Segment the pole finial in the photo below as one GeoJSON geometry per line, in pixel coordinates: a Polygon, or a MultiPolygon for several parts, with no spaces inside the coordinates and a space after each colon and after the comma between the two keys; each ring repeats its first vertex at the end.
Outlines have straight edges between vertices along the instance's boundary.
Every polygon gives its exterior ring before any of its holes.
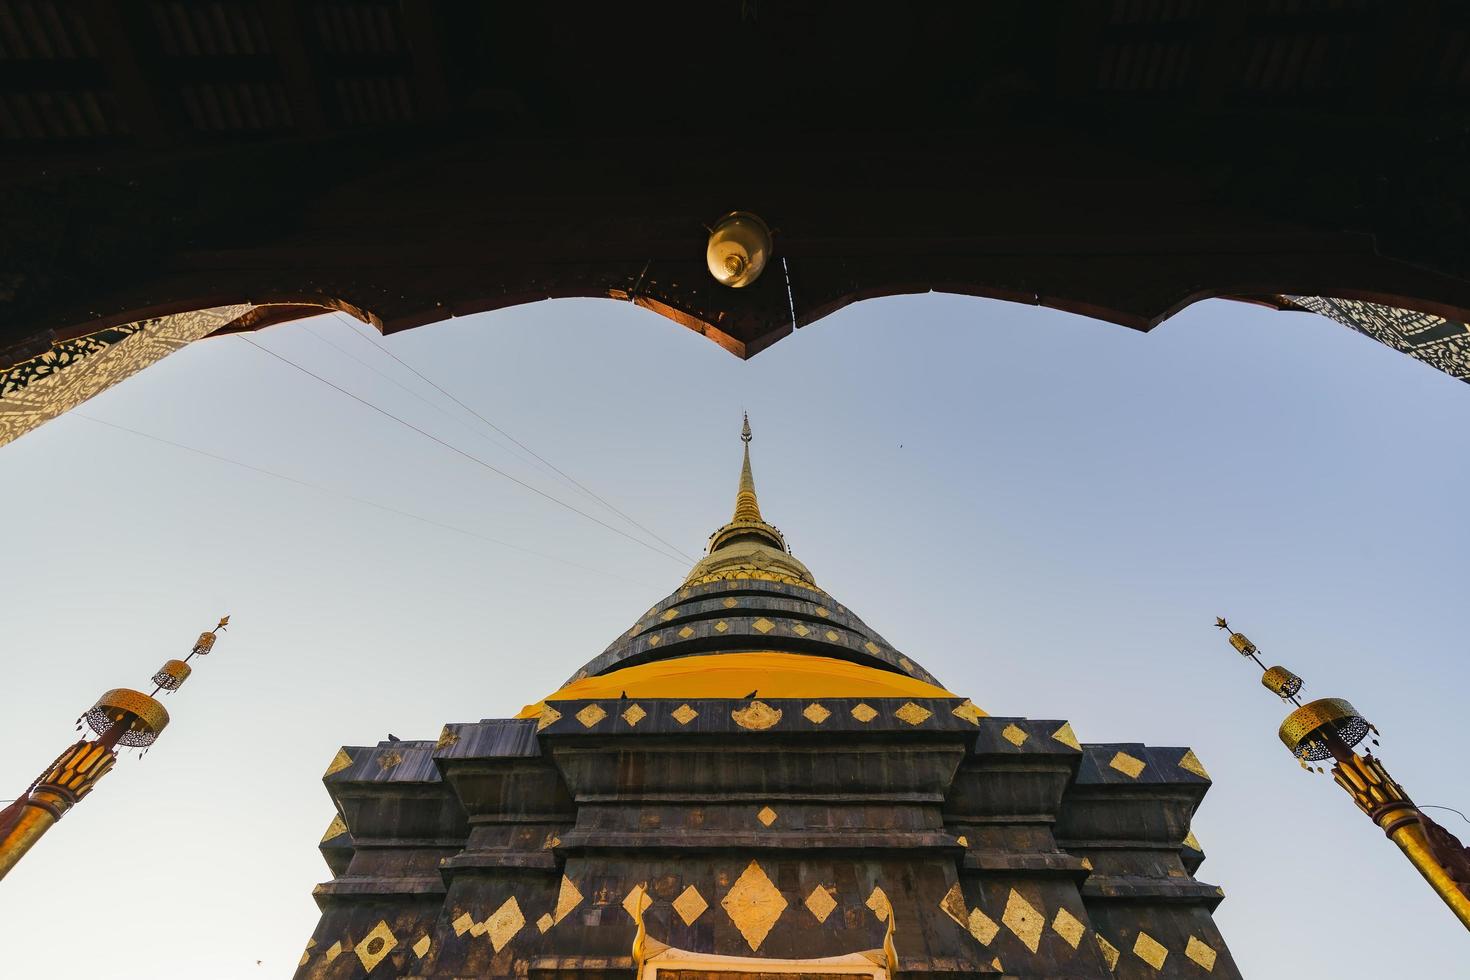
{"type": "Polygon", "coordinates": [[[743,421],[741,438],[744,443],[749,444],[752,439],[752,435],[747,412],[743,414],[743,421]]]}

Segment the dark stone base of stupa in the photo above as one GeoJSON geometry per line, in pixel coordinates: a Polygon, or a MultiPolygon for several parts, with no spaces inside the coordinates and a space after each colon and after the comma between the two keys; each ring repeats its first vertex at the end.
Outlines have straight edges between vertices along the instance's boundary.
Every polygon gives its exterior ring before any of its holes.
{"type": "MultiPolygon", "coordinates": [[[[540,718],[448,725],[437,742],[395,742],[342,750],[324,780],[341,813],[320,847],[336,877],[315,891],[323,916],[301,960],[298,978],[398,977],[634,978],[635,908],[639,907],[650,939],[686,951],[787,961],[882,950],[890,908],[899,975],[918,977],[1239,977],[1211,914],[1224,892],[1193,877],[1202,859],[1189,823],[1210,781],[1191,751],[1134,744],[1080,745],[1062,721],[985,717],[964,699],[804,699],[550,701],[540,718]]],[[[795,976],[775,962],[762,976],[795,976]]]]}

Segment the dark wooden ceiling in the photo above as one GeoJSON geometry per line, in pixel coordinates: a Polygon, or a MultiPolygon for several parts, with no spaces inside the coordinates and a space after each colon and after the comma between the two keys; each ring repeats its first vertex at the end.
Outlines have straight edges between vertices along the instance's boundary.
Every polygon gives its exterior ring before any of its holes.
{"type": "Polygon", "coordinates": [[[325,306],[347,310],[390,332],[461,314],[556,296],[606,296],[635,301],[748,356],[842,305],[864,297],[936,289],[1050,305],[1145,330],[1205,296],[1340,295],[1470,320],[1470,5],[1424,0],[1086,0],[927,4],[743,1],[637,4],[489,3],[449,0],[219,0],[215,2],[0,0],[0,365],[64,339],[149,315],[235,302],[295,304],[238,326],[245,330],[325,306]],[[746,291],[719,287],[703,268],[704,225],[734,207],[756,210],[774,226],[779,263],[746,291]]]}

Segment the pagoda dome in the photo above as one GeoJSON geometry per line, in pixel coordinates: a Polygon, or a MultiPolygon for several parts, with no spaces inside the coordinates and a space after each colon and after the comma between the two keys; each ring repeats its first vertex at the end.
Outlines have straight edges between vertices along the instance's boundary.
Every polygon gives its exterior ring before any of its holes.
{"type": "MultiPolygon", "coordinates": [[[[575,700],[625,696],[644,698],[743,698],[758,692],[761,697],[955,697],[929,672],[902,653],[817,585],[809,569],[792,555],[781,532],[761,516],[751,468],[749,419],[743,425],[744,454],[733,519],[711,535],[706,555],[693,568],[680,588],[650,608],[640,619],[545,700],[575,700]]],[[[522,718],[538,713],[543,701],[524,709],[522,718]]]]}

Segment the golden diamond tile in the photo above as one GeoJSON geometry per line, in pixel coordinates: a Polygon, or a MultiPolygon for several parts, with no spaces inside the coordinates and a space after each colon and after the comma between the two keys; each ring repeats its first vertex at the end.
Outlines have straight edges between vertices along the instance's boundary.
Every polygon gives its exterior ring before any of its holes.
{"type": "Polygon", "coordinates": [[[1183,841],[1183,845],[1188,847],[1197,851],[1202,851],[1202,847],[1196,837],[1192,830],[1191,830],[1183,841]]]}
{"type": "Polygon", "coordinates": [[[972,936],[983,945],[989,946],[999,932],[1000,926],[980,909],[976,908],[969,913],[967,927],[972,936]]]}
{"type": "Polygon", "coordinates": [[[1073,949],[1077,948],[1086,930],[1086,926],[1065,908],[1059,908],[1052,922],[1051,926],[1073,949]]]}
{"type": "Polygon", "coordinates": [[[322,843],[341,835],[347,833],[347,827],[339,813],[332,820],[321,839],[322,843]]]}
{"type": "Polygon", "coordinates": [[[799,623],[796,623],[791,626],[793,632],[800,636],[804,637],[809,634],[810,629],[803,624],[799,623]]]}
{"type": "Polygon", "coordinates": [[[479,937],[484,935],[488,930],[490,921],[488,918],[484,921],[474,923],[469,930],[470,937],[479,937]]]}
{"type": "Polygon", "coordinates": [[[1009,894],[1001,922],[1015,934],[1033,953],[1037,951],[1045,923],[1044,915],[1017,891],[1013,888],[1009,894]]]}
{"type": "Polygon", "coordinates": [[[973,704],[970,700],[966,699],[963,703],[951,710],[953,715],[978,726],[980,719],[987,716],[985,712],[973,704]]]}
{"type": "Polygon", "coordinates": [[[708,903],[693,885],[689,885],[672,903],[673,908],[686,925],[692,925],[708,907],[708,903]]]}
{"type": "Polygon", "coordinates": [[[1025,731],[1014,724],[1008,724],[1001,732],[1002,737],[1007,741],[1017,747],[1022,746],[1029,736],[1025,731]]]}
{"type": "Polygon", "coordinates": [[[996,972],[1004,973],[1004,968],[1000,958],[997,956],[992,959],[991,965],[996,972]]]}
{"type": "Polygon", "coordinates": [[[676,618],[679,612],[677,607],[666,610],[661,616],[661,619],[666,622],[676,618]]]}
{"type": "Polygon", "coordinates": [[[1135,942],[1133,949],[1134,954],[1156,970],[1161,970],[1169,951],[1145,932],[1140,931],[1135,942]]]}
{"type": "Polygon", "coordinates": [[[543,934],[551,928],[555,923],[553,916],[549,913],[543,913],[538,919],[536,924],[539,932],[543,934]]]}
{"type": "Polygon", "coordinates": [[[1081,745],[1069,723],[1063,723],[1062,726],[1052,733],[1051,737],[1055,740],[1074,749],[1080,751],[1081,745]]]}
{"type": "Polygon", "coordinates": [[[865,904],[880,922],[886,922],[892,911],[891,903],[881,887],[875,887],[870,894],[865,904]]]}
{"type": "Polygon", "coordinates": [[[417,958],[421,959],[427,954],[431,947],[432,943],[431,939],[426,933],[413,945],[412,950],[417,958]]]}
{"type": "Polygon", "coordinates": [[[871,654],[876,655],[880,652],[880,647],[870,640],[864,644],[865,649],[871,654]]]}
{"type": "Polygon", "coordinates": [[[1185,956],[1208,972],[1212,972],[1218,955],[1216,951],[1196,937],[1191,935],[1185,949],[1185,956]]]}
{"type": "Polygon", "coordinates": [[[636,727],[637,724],[646,717],[647,712],[636,703],[631,705],[621,713],[622,719],[631,727],[636,727]]]}
{"type": "Polygon", "coordinates": [[[812,723],[819,725],[825,722],[830,716],[831,712],[818,702],[813,702],[806,707],[803,711],[803,716],[812,723]]]}
{"type": "Polygon", "coordinates": [[[353,950],[366,971],[370,972],[397,947],[398,941],[384,919],[380,921],[374,928],[356,944],[353,950]]]}
{"type": "Polygon", "coordinates": [[[1081,866],[1090,871],[1095,869],[1089,857],[1083,857],[1081,861],[1081,866]]]}
{"type": "Polygon", "coordinates": [[[682,705],[671,713],[674,718],[682,725],[687,725],[693,720],[698,717],[698,711],[692,708],[687,703],[682,705]]]}
{"type": "Polygon", "coordinates": [[[559,720],[562,716],[558,711],[548,705],[543,707],[542,711],[538,714],[537,731],[539,732],[559,720]]]}
{"type": "Polygon", "coordinates": [[[633,887],[625,897],[622,906],[631,919],[637,920],[637,911],[645,911],[652,903],[652,899],[641,884],[633,887]]]}
{"type": "Polygon", "coordinates": [[[324,774],[323,778],[329,777],[351,766],[353,763],[351,756],[346,752],[345,748],[340,748],[324,774]]]}
{"type": "Polygon", "coordinates": [[[761,810],[757,813],[757,819],[768,828],[777,818],[778,814],[769,806],[763,806],[761,810]]]}
{"type": "Polygon", "coordinates": [[[680,638],[687,639],[695,634],[695,630],[691,627],[687,625],[678,630],[678,635],[680,638]]]}
{"type": "Polygon", "coordinates": [[[752,624],[753,628],[763,634],[768,632],[775,628],[775,624],[762,616],[752,624]]]}
{"type": "Polygon", "coordinates": [[[818,616],[825,618],[830,617],[830,612],[824,607],[818,606],[814,609],[818,616]]]}
{"type": "Polygon", "coordinates": [[[395,750],[391,750],[377,757],[377,761],[381,769],[386,770],[394,768],[402,762],[404,757],[401,752],[395,750]]]}
{"type": "Polygon", "coordinates": [[[594,703],[586,706],[576,713],[575,717],[585,728],[589,728],[599,723],[607,717],[607,712],[599,705],[594,703]]]}
{"type": "Polygon", "coordinates": [[[867,723],[877,716],[878,712],[870,706],[865,703],[860,703],[852,708],[850,714],[857,720],[862,723],[867,723]]]}
{"type": "Polygon", "coordinates": [[[722,619],[715,624],[714,628],[717,632],[722,633],[728,630],[729,626],[727,622],[722,619]]]}
{"type": "Polygon", "coordinates": [[[789,903],[755,860],[751,861],[721,901],[722,906],[753,951],[758,951],[761,944],[789,903]]]}
{"type": "Polygon", "coordinates": [[[804,904],[819,924],[824,923],[837,904],[830,891],[822,885],[817,885],[807,897],[804,904]]]}
{"type": "Polygon", "coordinates": [[[921,724],[932,716],[932,712],[927,709],[912,702],[907,702],[895,711],[895,716],[911,726],[917,726],[921,724]]]}
{"type": "Polygon", "coordinates": [[[1178,762],[1179,767],[1203,779],[1210,779],[1209,774],[1200,761],[1192,749],[1189,749],[1178,762]]]}
{"type": "Polygon", "coordinates": [[[583,900],[583,895],[569,877],[564,875],[561,880],[556,906],[554,912],[554,923],[558,923],[579,905],[583,900]]]}
{"type": "Polygon", "coordinates": [[[493,948],[498,953],[504,948],[525,924],[525,919],[516,899],[513,895],[495,911],[486,922],[486,933],[489,937],[493,948]]]}
{"type": "Polygon", "coordinates": [[[649,637],[648,642],[650,646],[658,646],[662,641],[662,634],[655,634],[649,637]]]}
{"type": "Polygon", "coordinates": [[[452,922],[452,927],[456,936],[463,936],[474,924],[474,918],[467,913],[463,913],[452,922]]]}
{"type": "Polygon", "coordinates": [[[960,884],[957,881],[939,902],[939,907],[942,911],[963,928],[968,927],[968,910],[960,884]]]}
{"type": "Polygon", "coordinates": [[[784,713],[781,709],[776,709],[761,701],[755,699],[745,709],[732,709],[731,714],[732,719],[742,728],[749,730],[762,731],[770,728],[779,723],[784,713]]]}
{"type": "Polygon", "coordinates": [[[827,630],[824,635],[829,642],[837,642],[840,638],[840,634],[833,630],[827,630]]]}
{"type": "Polygon", "coordinates": [[[341,942],[337,941],[326,951],[325,956],[326,961],[330,963],[336,959],[343,951],[341,942]]]}
{"type": "Polygon", "coordinates": [[[459,741],[460,737],[459,733],[453,731],[446,725],[441,728],[441,733],[436,742],[436,750],[441,750],[453,746],[459,741]]]}
{"type": "Polygon", "coordinates": [[[956,843],[960,846],[968,848],[969,844],[967,837],[963,835],[956,836],[956,843]]]}
{"type": "Polygon", "coordinates": [[[915,671],[915,666],[911,660],[905,656],[900,656],[899,661],[899,665],[906,671],[911,673],[915,671]]]}
{"type": "Polygon", "coordinates": [[[1099,947],[1100,951],[1109,970],[1115,970],[1120,958],[1120,951],[1100,934],[1093,933],[1099,947]]]}
{"type": "Polygon", "coordinates": [[[1145,762],[1119,750],[1110,761],[1109,766],[1135,780],[1146,767],[1145,762]]]}

